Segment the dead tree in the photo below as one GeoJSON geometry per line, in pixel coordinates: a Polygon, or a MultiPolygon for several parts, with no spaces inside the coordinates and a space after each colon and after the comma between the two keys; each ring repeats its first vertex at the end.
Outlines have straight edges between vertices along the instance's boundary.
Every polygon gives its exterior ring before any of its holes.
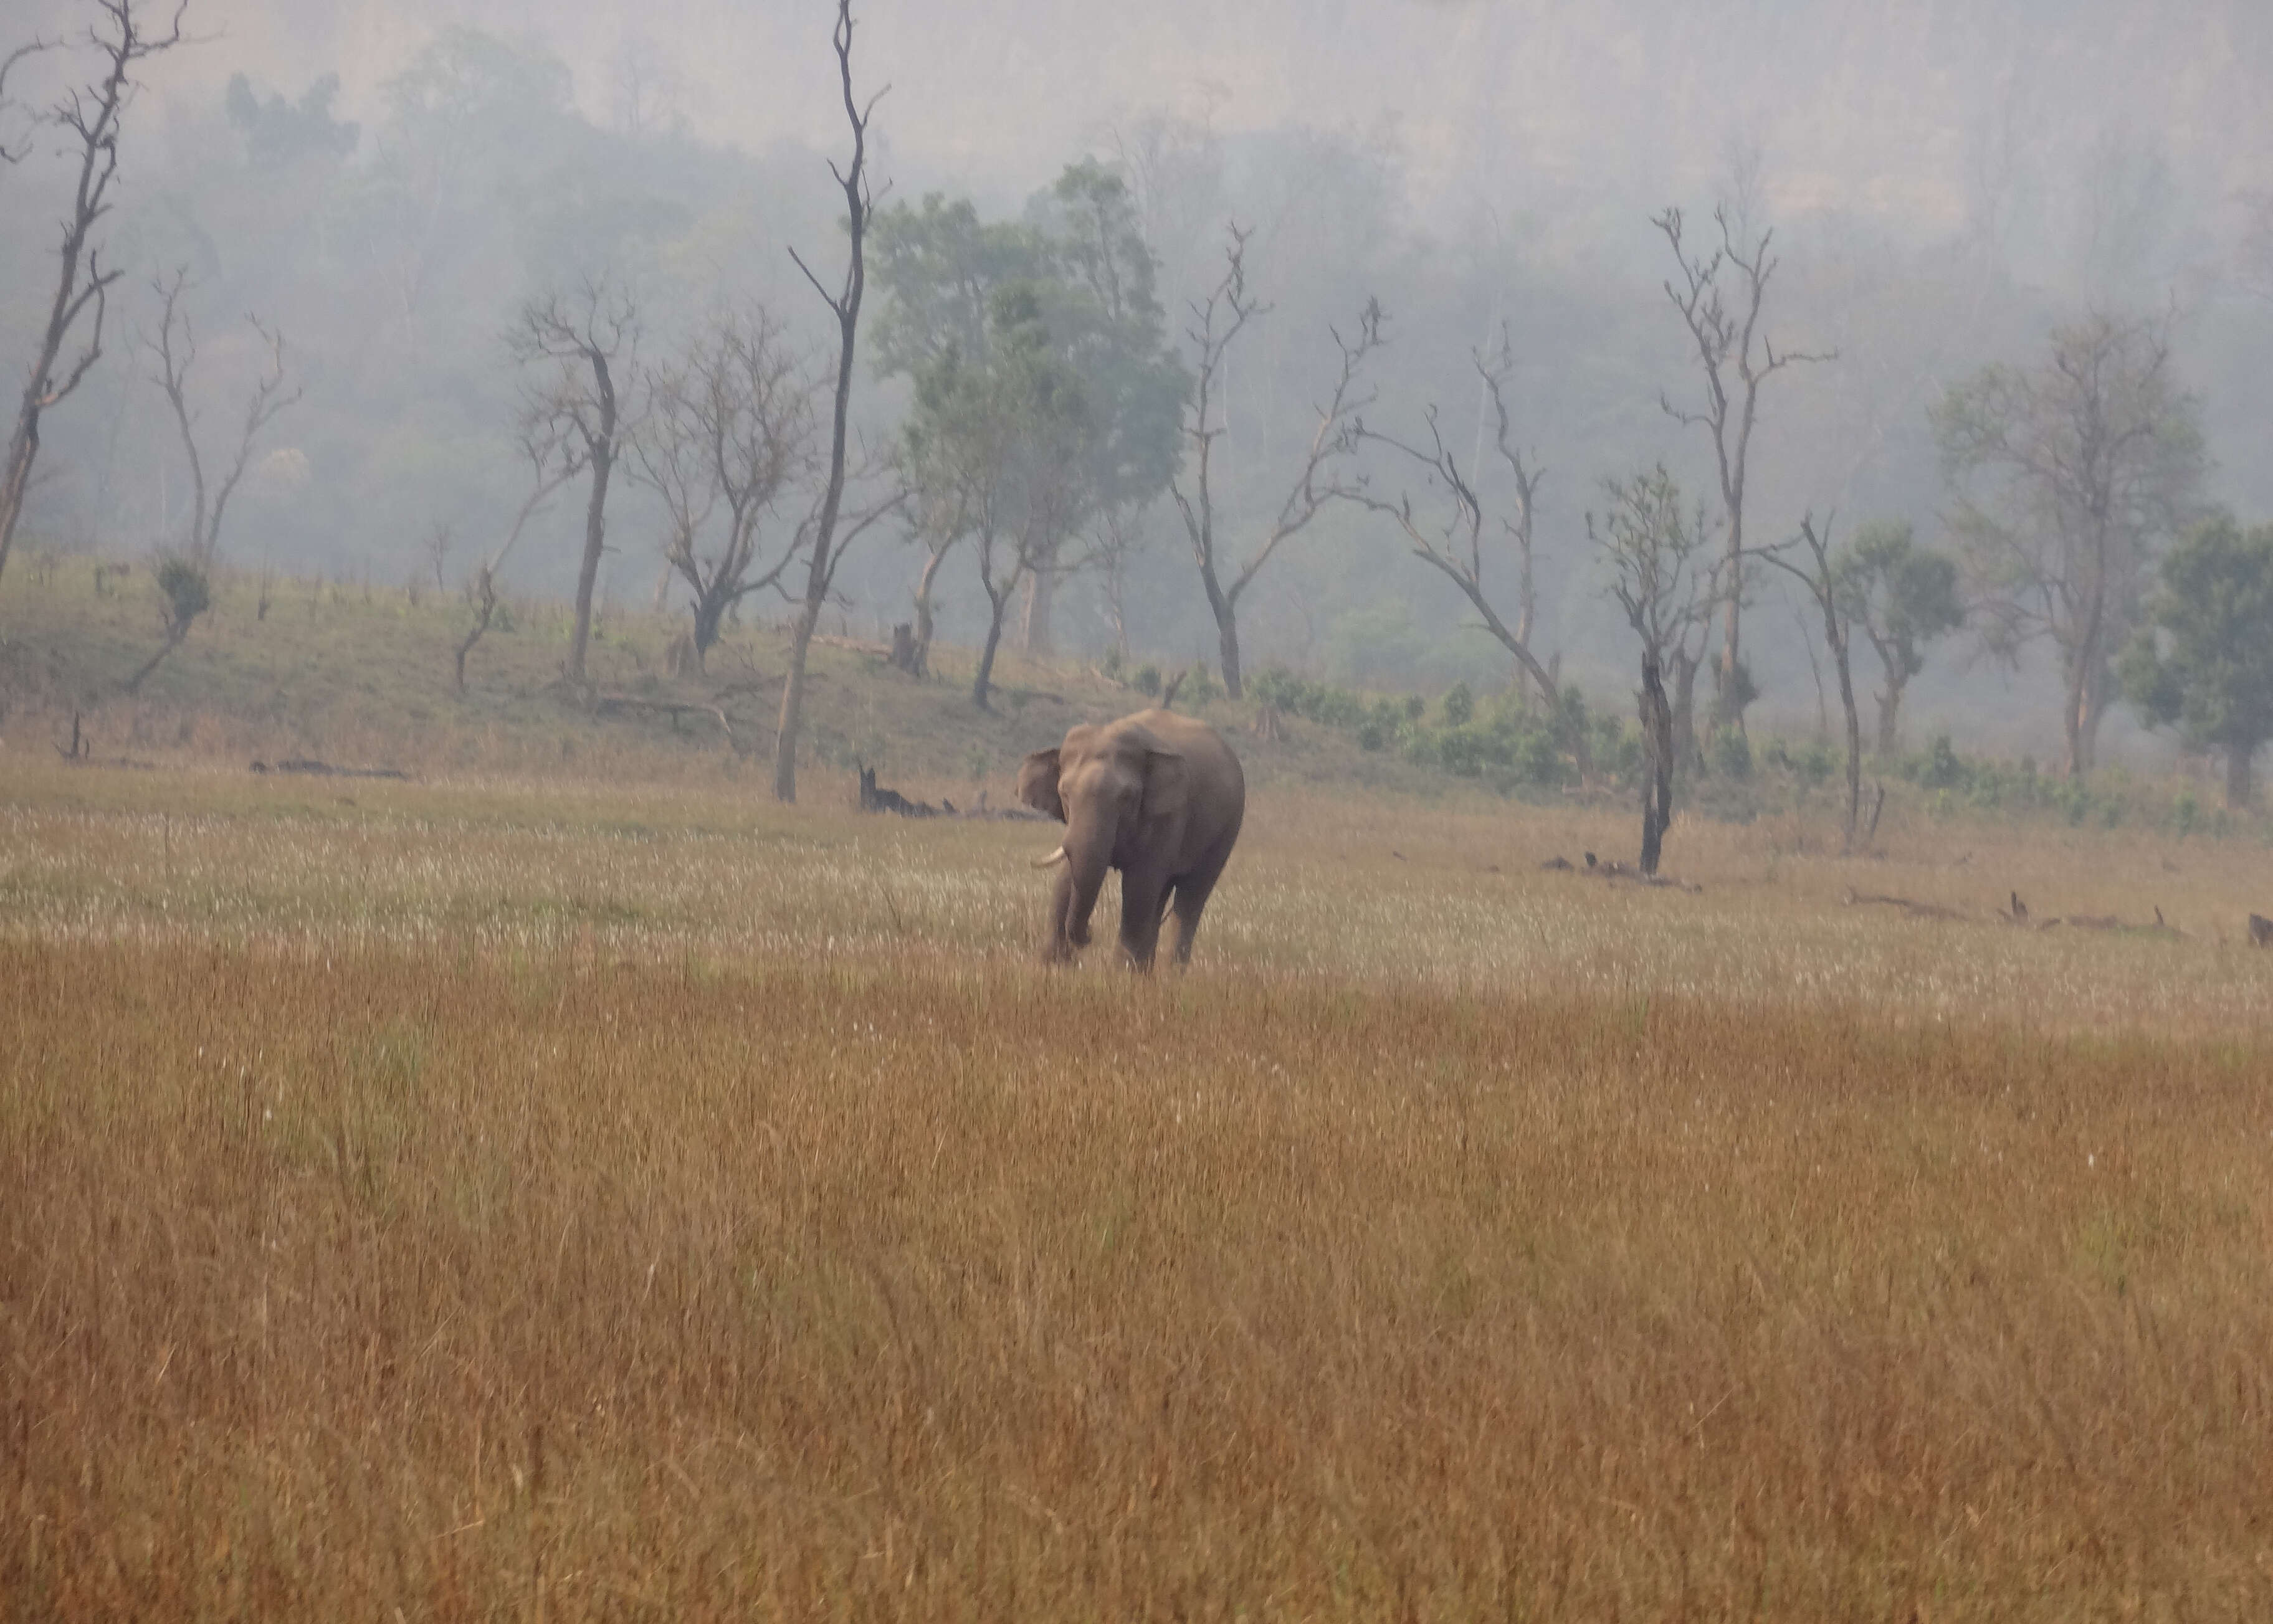
{"type": "Polygon", "coordinates": [[[1217,625],[1223,681],[1230,699],[1244,697],[1236,618],[1239,599],[1279,547],[1309,526],[1329,504],[1348,493],[1332,475],[1354,446],[1353,423],[1375,396],[1358,385],[1362,364],[1383,342],[1379,302],[1369,298],[1361,311],[1353,339],[1329,328],[1341,358],[1336,381],[1318,417],[1298,473],[1260,543],[1243,561],[1226,556],[1219,545],[1212,480],[1214,444],[1227,430],[1215,418],[1227,354],[1242,330],[1270,310],[1247,290],[1243,255],[1250,234],[1234,225],[1230,228],[1224,275],[1204,299],[1191,304],[1194,323],[1186,332],[1197,355],[1195,390],[1184,415],[1183,433],[1192,450],[1189,494],[1182,477],[1169,487],[1187,533],[1210,609],[1217,625]]]}
{"type": "Polygon", "coordinates": [[[1824,640],[1836,673],[1845,722],[1847,795],[1842,829],[1842,856],[1853,852],[1860,819],[1861,724],[1851,671],[1851,601],[1839,562],[1831,556],[1831,520],[1827,518],[1819,532],[1811,513],[1802,518],[1799,535],[1781,547],[1760,550],[1761,558],[1800,581],[1813,599],[1822,618],[1824,640]],[[1804,550],[1799,564],[1784,556],[1786,550],[1796,545],[1804,550]]]}
{"type": "MultiPolygon", "coordinates": [[[[68,90],[40,121],[63,132],[78,171],[70,210],[62,225],[56,286],[26,379],[0,479],[0,575],[4,572],[39,450],[41,417],[76,391],[101,356],[108,292],[121,273],[103,268],[92,233],[109,210],[118,162],[118,141],[123,118],[136,90],[135,75],[142,63],[183,42],[182,20],[188,0],[176,0],[163,26],[146,26],[149,6],[141,0],[94,0],[100,18],[83,38],[104,64],[95,79],[68,90]]],[[[8,65],[13,67],[40,46],[11,52],[8,65]]]]}
{"type": "Polygon", "coordinates": [[[1652,221],[1669,243],[1678,269],[1678,280],[1667,280],[1664,289],[1688,332],[1702,376],[1702,404],[1680,407],[1669,393],[1660,396],[1662,411],[1683,425],[1704,429],[1713,446],[1722,500],[1724,554],[1722,566],[1723,631],[1714,725],[1739,727],[1751,695],[1741,660],[1740,636],[1749,459],[1761,389],[1770,377],[1793,364],[1833,359],[1833,354],[1778,350],[1761,326],[1766,296],[1778,262],[1770,252],[1773,228],[1752,236],[1725,203],[1714,210],[1720,245],[1701,258],[1692,256],[1685,240],[1684,212],[1669,206],[1652,221]],[[1736,283],[1733,299],[1723,287],[1724,278],[1736,283]]]}
{"type": "Polygon", "coordinates": [[[1673,707],[1664,687],[1663,672],[1668,658],[1686,651],[1692,635],[1708,635],[1714,601],[1714,565],[1707,556],[1711,538],[1701,507],[1685,508],[1682,493],[1662,466],[1626,480],[1608,479],[1602,487],[1609,505],[1602,520],[1588,513],[1587,534],[1610,572],[1609,595],[1621,608],[1640,643],[1639,715],[1645,746],[1640,867],[1645,875],[1654,876],[1671,817],[1677,751],[1673,707]]]}
{"type": "Polygon", "coordinates": [[[1393,499],[1377,493],[1362,480],[1349,487],[1349,499],[1394,521],[1414,555],[1459,586],[1492,636],[1509,652],[1550,705],[1555,698],[1554,679],[1528,647],[1536,602],[1533,587],[1532,528],[1535,493],[1542,473],[1512,447],[1504,393],[1504,360],[1488,361],[1480,351],[1473,357],[1497,415],[1498,449],[1512,476],[1512,513],[1499,520],[1497,533],[1513,543],[1518,567],[1517,620],[1512,627],[1495,606],[1485,587],[1483,536],[1490,527],[1484,498],[1443,438],[1437,409],[1433,404],[1424,411],[1425,440],[1411,442],[1371,429],[1360,418],[1352,418],[1353,440],[1379,445],[1420,478],[1426,490],[1449,503],[1450,511],[1438,520],[1417,515],[1411,491],[1400,491],[1393,499]]]}
{"type": "Polygon", "coordinates": [[[303,397],[299,387],[287,388],[286,346],[282,333],[249,315],[246,319],[265,348],[266,359],[245,407],[235,450],[217,484],[211,484],[196,430],[199,412],[190,401],[190,376],[199,356],[194,327],[181,302],[188,285],[185,268],[152,284],[161,303],[158,333],[147,345],[159,367],[155,380],[167,400],[188,465],[193,497],[185,543],[161,554],[156,577],[165,598],[165,640],[159,651],[128,679],[127,692],[135,692],[152,672],[185,639],[195,619],[209,607],[211,575],[228,507],[251,465],[254,446],[263,429],[303,397]]]}
{"type": "Polygon", "coordinates": [[[524,438],[523,451],[531,469],[531,487],[500,546],[476,565],[466,586],[466,597],[474,615],[467,633],[454,651],[454,685],[461,695],[466,689],[465,667],[469,655],[491,625],[499,602],[496,575],[529,523],[554,492],[582,472],[581,455],[574,444],[566,444],[540,430],[524,438]]]}
{"type": "Polygon", "coordinates": [[[808,531],[798,525],[770,563],[761,567],[761,531],[785,491],[813,468],[814,388],[786,347],[779,324],[761,308],[717,318],[680,361],[649,375],[649,419],[634,443],[641,474],[662,499],[670,524],[664,547],[665,561],[693,591],[692,646],[696,667],[701,668],[726,616],[744,597],[777,586],[803,548],[808,531]],[[705,539],[723,508],[723,531],[715,548],[705,548],[705,539]]]}
{"type": "Polygon", "coordinates": [[[2207,461],[2199,404],[2177,378],[2167,318],[2127,318],[2097,313],[2052,332],[2049,355],[2028,367],[1994,363],[1951,389],[1930,414],[1956,501],[1951,519],[1986,650],[2009,664],[2039,640],[2054,646],[2064,683],[2063,722],[2068,775],[2081,779],[2094,765],[2097,729],[2119,693],[2113,660],[2134,628],[2156,553],[2197,513],[2207,461]]]}
{"type": "MultiPolygon", "coordinates": [[[[0,119],[28,112],[7,93],[8,77],[26,60],[54,48],[54,41],[35,38],[0,56],[0,119]]],[[[8,145],[4,129],[0,129],[0,166],[12,166],[21,161],[27,150],[28,131],[23,141],[14,146],[8,145]]],[[[34,116],[31,122],[35,128],[37,121],[34,116]]]]}
{"type": "Polygon", "coordinates": [[[1105,610],[1112,626],[1114,651],[1124,664],[1131,656],[1128,608],[1128,573],[1131,563],[1151,540],[1150,508],[1108,503],[1099,513],[1091,528],[1089,555],[1099,573],[1105,610]]]}
{"type": "Polygon", "coordinates": [[[282,412],[302,400],[304,390],[296,386],[286,393],[286,347],[283,335],[249,314],[245,320],[260,340],[266,359],[246,406],[235,454],[217,485],[209,488],[206,464],[198,445],[195,430],[199,413],[189,400],[189,378],[199,355],[194,327],[181,301],[189,286],[186,268],[179,268],[152,284],[161,302],[159,333],[147,346],[160,366],[156,380],[169,404],[187,461],[191,481],[192,504],[186,553],[198,568],[211,569],[228,505],[251,465],[251,453],[260,432],[282,412]]]}
{"type": "Polygon", "coordinates": [[[850,409],[859,319],[866,283],[865,243],[874,198],[866,168],[868,124],[881,92],[864,104],[856,100],[852,82],[853,18],[851,0],[838,0],[833,39],[842,101],[853,145],[848,165],[830,169],[845,199],[848,256],[838,289],[832,294],[792,249],[791,257],[829,306],[837,323],[839,343],[835,376],[830,447],[826,482],[812,526],[802,602],[792,627],[788,673],[785,677],[776,745],[774,793],[785,803],[796,799],[796,763],[810,645],[850,534],[840,539],[837,532],[849,471],[850,409]]]}
{"type": "Polygon", "coordinates": [[[628,299],[600,281],[588,281],[575,296],[550,295],[527,301],[507,338],[508,350],[520,364],[545,368],[545,376],[524,400],[524,431],[576,448],[577,459],[591,479],[571,643],[564,676],[580,687],[586,683],[586,654],[593,622],[593,602],[605,538],[605,508],[612,473],[631,425],[617,370],[623,370],[625,384],[633,377],[639,333],[636,312],[628,299]]]}

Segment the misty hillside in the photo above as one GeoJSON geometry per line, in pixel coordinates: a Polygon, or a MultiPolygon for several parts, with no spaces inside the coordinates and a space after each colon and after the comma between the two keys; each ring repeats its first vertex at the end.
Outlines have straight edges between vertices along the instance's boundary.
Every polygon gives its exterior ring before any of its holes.
{"type": "MultiPolygon", "coordinates": [[[[1504,3],[933,6],[883,1],[861,11],[862,80],[890,86],[875,123],[888,205],[968,197],[984,222],[1039,221],[1066,167],[1094,157],[1125,183],[1157,274],[1163,339],[1189,367],[1189,304],[1217,282],[1227,225],[1242,224],[1259,314],[1221,378],[1216,496],[1225,533],[1249,546],[1282,507],[1354,312],[1377,296],[1384,341],[1364,380],[1367,425],[1409,440],[1436,415],[1449,444],[1494,480],[1473,355],[1504,339],[1512,438],[1544,473],[1535,505],[1538,655],[1609,702],[1630,692],[1632,656],[1587,527],[1606,479],[1663,463],[1693,496],[1714,489],[1707,445],[1662,408],[1694,398],[1693,355],[1661,284],[1675,267],[1652,213],[1735,200],[1781,256],[1765,325],[1779,345],[1837,357],[1790,370],[1764,391],[1746,523],[1763,543],[1789,535],[1804,513],[1909,523],[1929,545],[1944,542],[1954,501],[1927,411],[1985,363],[2029,361],[2055,326],[2097,310],[2167,315],[2179,380],[2199,401],[2208,468],[2199,496],[2257,519],[2273,512],[2273,12],[2243,0],[2172,9],[2135,0],[1894,7],[1504,3]]],[[[844,244],[826,161],[842,147],[823,19],[665,0],[637,9],[481,0],[378,5],[218,1],[191,7],[200,41],[152,65],[122,144],[123,192],[104,229],[119,284],[107,361],[46,425],[26,544],[141,557],[178,535],[191,503],[176,425],[151,379],[156,276],[185,272],[210,433],[263,362],[245,313],[283,333],[300,400],[267,430],[219,543],[229,560],[395,583],[439,565],[455,582],[502,542],[529,486],[516,430],[532,378],[505,342],[524,300],[601,277],[634,300],[643,359],[667,357],[718,311],[763,306],[810,368],[825,366],[828,315],[789,257],[833,267],[844,244]]],[[[1251,657],[1370,686],[1504,685],[1514,668],[1450,582],[1421,565],[1382,513],[1335,505],[1278,553],[1240,610],[1251,657]]],[[[1131,513],[1123,576],[1071,573],[1059,588],[1054,640],[1095,653],[1121,639],[1167,662],[1215,657],[1217,637],[1174,503],[1159,491],[1131,513]]],[[[2045,748],[2052,665],[2035,650],[2008,673],[1963,632],[1942,645],[1913,690],[1911,715],[2007,748],[2045,748]]],[[[44,313],[62,171],[45,148],[0,176],[0,355],[23,354],[44,313]]],[[[1749,659],[1765,715],[1812,719],[1820,703],[1802,602],[1775,579],[1754,587],[1749,659]]],[[[662,553],[671,519],[653,486],[628,475],[613,495],[602,590],[619,602],[684,605],[662,553]]],[[[877,628],[904,619],[926,553],[905,524],[865,537],[836,583],[844,610],[877,628]]],[[[567,492],[543,510],[503,569],[518,592],[571,591],[584,513],[567,492]]],[[[871,345],[863,350],[853,413],[870,448],[896,445],[914,395],[871,345]]],[[[936,585],[941,639],[982,641],[987,602],[965,559],[952,558],[936,585]]],[[[71,23],[71,0],[37,0],[19,31],[71,23]]],[[[9,91],[51,91],[60,70],[39,61],[9,91]]],[[[784,507],[768,544],[790,545],[796,515],[784,507]]]]}

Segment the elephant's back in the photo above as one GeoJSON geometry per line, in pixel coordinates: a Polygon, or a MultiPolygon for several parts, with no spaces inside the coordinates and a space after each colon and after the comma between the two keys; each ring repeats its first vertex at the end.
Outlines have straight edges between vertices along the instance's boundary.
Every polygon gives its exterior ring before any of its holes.
{"type": "Polygon", "coordinates": [[[1244,772],[1235,753],[1217,730],[1203,721],[1169,711],[1154,709],[1130,718],[1153,734],[1164,745],[1220,774],[1244,800],[1244,772]]]}

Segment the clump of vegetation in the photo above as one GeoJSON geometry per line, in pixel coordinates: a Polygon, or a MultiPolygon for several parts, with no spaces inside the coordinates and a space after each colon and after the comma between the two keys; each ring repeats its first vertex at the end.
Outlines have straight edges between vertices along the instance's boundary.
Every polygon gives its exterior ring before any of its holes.
{"type": "Polygon", "coordinates": [[[1489,782],[1503,791],[1548,791],[1577,788],[1594,775],[1622,782],[1637,768],[1640,749],[1639,737],[1611,717],[1593,715],[1577,687],[1567,687],[1550,711],[1510,692],[1479,700],[1464,682],[1449,690],[1433,707],[1419,695],[1371,695],[1296,676],[1281,666],[1259,672],[1249,686],[1255,697],[1285,713],[1352,734],[1362,748],[1373,752],[1395,751],[1414,764],[1489,782]]]}

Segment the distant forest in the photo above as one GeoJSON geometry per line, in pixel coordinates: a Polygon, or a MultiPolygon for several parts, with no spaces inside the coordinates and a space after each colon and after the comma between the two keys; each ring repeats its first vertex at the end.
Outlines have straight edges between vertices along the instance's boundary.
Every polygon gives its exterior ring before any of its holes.
{"type": "MultiPolygon", "coordinates": [[[[1074,655],[1222,664],[1229,655],[1215,594],[1263,557],[1235,610],[1243,662],[1372,689],[1509,688],[1533,680],[1491,616],[1553,677],[1628,705],[1634,647],[1610,537],[1659,469],[1709,560],[1736,515],[1708,408],[1727,379],[1782,355],[1759,389],[1740,520],[1750,548],[1898,531],[1962,569],[1963,627],[1939,629],[1906,712],[1989,742],[2035,741],[2049,760],[2062,669],[2055,641],[1999,622],[1980,525],[2020,524],[1992,454],[1969,464],[1955,414],[1986,368],[2053,366],[2061,333],[2099,319],[2168,349],[2163,379],[2201,442],[2164,529],[2138,535],[2133,611],[2159,549],[2216,506],[2260,523],[2273,509],[2273,206],[2112,106],[2087,140],[1999,143],[1994,116],[1962,133],[1969,191],[1961,218],[1925,224],[1875,197],[1821,196],[1736,107],[1683,193],[1610,205],[1546,156],[1527,183],[1476,172],[1472,207],[1435,159],[1424,209],[1401,141],[1332,116],[1255,130],[1193,110],[1136,109],[1055,157],[1061,177],[1021,199],[894,144],[890,98],[876,109],[878,192],[851,410],[856,479],[878,496],[834,583],[829,611],[877,634],[919,617],[941,640],[1024,639],[1074,655]],[[1699,301],[1743,301],[1744,260],[1770,266],[1753,349],[1717,382],[1700,368],[1699,301]],[[1219,580],[1195,568],[1202,439],[1219,580]]],[[[352,117],[334,78],[279,86],[244,71],[199,108],[124,109],[115,204],[96,230],[111,287],[102,358],[46,415],[17,546],[139,556],[204,544],[213,564],[471,587],[486,561],[514,590],[571,594],[587,538],[589,467],[533,505],[547,462],[579,457],[560,382],[578,368],[529,325],[548,299],[618,319],[620,424],[596,589],[603,601],[683,607],[696,634],[790,615],[789,592],[719,587],[721,550],[746,550],[736,588],[795,550],[810,515],[837,328],[791,250],[831,287],[846,251],[838,124],[754,153],[701,139],[613,87],[588,96],[542,44],[445,26],[352,117]],[[779,475],[741,511],[687,453],[737,353],[744,387],[773,373],[779,475]],[[209,535],[184,417],[223,464],[269,375],[278,379],[223,526],[209,535]],[[164,340],[193,343],[172,400],[164,340]]],[[[0,140],[24,161],[0,170],[0,355],[20,366],[46,320],[71,176],[41,109],[93,70],[84,49],[17,62],[0,140]]],[[[1697,642],[1700,704],[1812,717],[1829,703],[1820,615],[1800,575],[1755,566],[1742,577],[1745,692],[1715,700],[1721,632],[1697,642]]],[[[830,74],[827,59],[764,64],[769,76],[830,74]]],[[[1523,167],[1519,147],[1453,163],[1523,167]]],[[[2042,5],[2046,41],[2078,23],[2042,5]]],[[[226,35],[181,50],[227,58],[226,35]]],[[[1879,681],[1858,641],[1857,683],[1879,681]]]]}

